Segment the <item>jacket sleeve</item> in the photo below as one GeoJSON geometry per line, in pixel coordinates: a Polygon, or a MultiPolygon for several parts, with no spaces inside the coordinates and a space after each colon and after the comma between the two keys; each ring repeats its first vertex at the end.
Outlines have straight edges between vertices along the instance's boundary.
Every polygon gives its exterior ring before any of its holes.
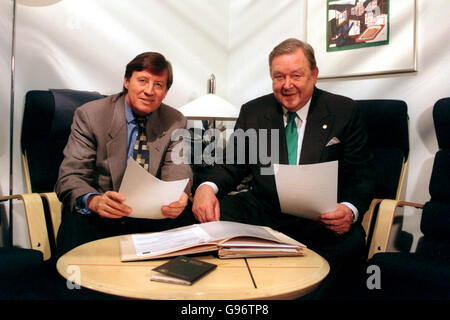
{"type": "Polygon", "coordinates": [[[71,129],[71,133],[64,151],[64,159],[60,166],[58,179],[55,186],[55,191],[59,199],[67,206],[73,209],[75,206],[75,202],[78,197],[88,193],[100,193],[94,186],[93,188],[95,174],[94,169],[96,154],[96,140],[88,117],[83,108],[78,108],[75,113],[71,129]]]}
{"type": "Polygon", "coordinates": [[[338,202],[350,202],[358,209],[360,221],[367,210],[374,196],[375,184],[375,171],[373,163],[373,156],[367,142],[368,138],[361,117],[359,108],[355,106],[352,111],[349,123],[346,129],[345,136],[343,155],[340,161],[339,175],[338,202]]]}

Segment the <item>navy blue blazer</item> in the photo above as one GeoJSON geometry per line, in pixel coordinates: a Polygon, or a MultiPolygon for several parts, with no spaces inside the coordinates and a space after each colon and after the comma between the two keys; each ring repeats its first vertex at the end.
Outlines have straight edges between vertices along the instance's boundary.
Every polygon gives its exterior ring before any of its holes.
{"type": "MultiPolygon", "coordinates": [[[[367,144],[367,135],[360,116],[360,112],[356,102],[349,98],[331,93],[315,88],[308,113],[300,158],[300,164],[310,164],[338,160],[339,164],[338,181],[338,202],[350,202],[359,210],[359,221],[367,209],[374,195],[375,181],[375,172],[372,162],[372,155],[367,144]],[[340,142],[327,146],[329,141],[335,137],[340,142]]],[[[245,146],[246,160],[244,164],[230,164],[216,165],[206,173],[204,181],[213,181],[219,188],[219,197],[227,193],[238,185],[244,177],[251,173],[253,175],[251,191],[264,203],[275,210],[280,211],[279,201],[276,190],[274,175],[261,174],[261,168],[268,168],[273,163],[267,163],[266,153],[262,152],[261,158],[258,139],[257,147],[257,163],[249,163],[249,152],[255,149],[255,145],[249,145],[248,140],[245,146]]],[[[235,128],[244,130],[255,129],[258,133],[262,129],[268,129],[268,143],[266,149],[270,151],[272,146],[270,130],[278,128],[278,164],[288,164],[288,160],[282,108],[272,93],[250,101],[242,106],[235,128]]]]}

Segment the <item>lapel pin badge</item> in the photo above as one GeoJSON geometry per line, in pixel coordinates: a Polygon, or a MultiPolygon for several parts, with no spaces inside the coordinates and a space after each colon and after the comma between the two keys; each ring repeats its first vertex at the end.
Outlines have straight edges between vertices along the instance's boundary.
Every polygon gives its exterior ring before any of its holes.
{"type": "Polygon", "coordinates": [[[327,129],[327,124],[323,124],[322,128],[325,130],[327,129]]]}

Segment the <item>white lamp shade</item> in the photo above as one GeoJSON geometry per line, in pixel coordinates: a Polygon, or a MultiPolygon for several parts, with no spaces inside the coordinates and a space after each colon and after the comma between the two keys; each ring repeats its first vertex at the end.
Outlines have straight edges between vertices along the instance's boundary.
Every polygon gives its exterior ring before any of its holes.
{"type": "Polygon", "coordinates": [[[239,108],[238,108],[227,101],[214,94],[207,94],[190,102],[183,106],[178,109],[186,118],[191,119],[205,120],[209,119],[220,120],[234,120],[238,118],[239,112],[239,108]]]}

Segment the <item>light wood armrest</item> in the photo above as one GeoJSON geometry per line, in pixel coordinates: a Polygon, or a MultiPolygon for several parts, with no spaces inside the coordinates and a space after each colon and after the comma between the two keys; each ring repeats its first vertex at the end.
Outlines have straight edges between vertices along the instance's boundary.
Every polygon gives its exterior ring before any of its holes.
{"type": "Polygon", "coordinates": [[[384,199],[373,199],[366,213],[364,214],[362,222],[361,222],[366,234],[366,241],[367,243],[368,239],[372,222],[372,221],[376,206],[384,199]]]}
{"type": "Polygon", "coordinates": [[[43,198],[47,201],[50,213],[51,220],[55,242],[56,240],[57,234],[61,221],[61,203],[57,197],[55,192],[51,192],[49,193],[44,193],[40,194],[42,198],[43,198]]]}
{"type": "Polygon", "coordinates": [[[33,193],[29,193],[25,194],[19,194],[8,196],[1,196],[0,201],[4,201],[12,199],[18,199],[23,201],[26,215],[30,240],[31,248],[42,252],[44,261],[50,259],[51,254],[45,218],[44,209],[40,195],[33,193]]]}
{"type": "Polygon", "coordinates": [[[381,202],[379,209],[377,217],[369,250],[368,258],[370,259],[376,253],[382,252],[386,252],[395,213],[398,207],[408,206],[418,208],[423,208],[423,204],[419,203],[410,202],[401,200],[392,200],[386,199],[381,202]]]}

